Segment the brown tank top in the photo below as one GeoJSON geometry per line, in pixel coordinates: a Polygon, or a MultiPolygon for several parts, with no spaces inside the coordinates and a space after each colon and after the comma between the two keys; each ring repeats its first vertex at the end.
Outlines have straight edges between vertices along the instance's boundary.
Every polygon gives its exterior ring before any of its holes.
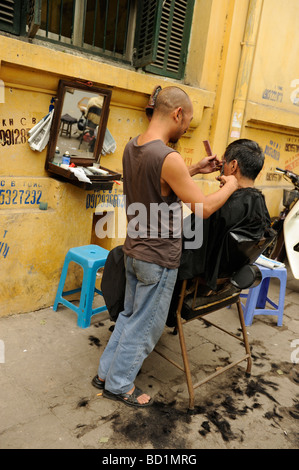
{"type": "Polygon", "coordinates": [[[126,200],[127,219],[128,223],[126,240],[124,246],[124,252],[131,257],[159,265],[171,269],[178,268],[180,261],[181,253],[182,207],[180,199],[172,192],[168,197],[161,196],[161,186],[160,181],[162,165],[166,156],[174,151],[160,140],[155,140],[142,145],[137,144],[138,137],[134,137],[126,146],[124,150],[123,161],[124,192],[126,200]]]}

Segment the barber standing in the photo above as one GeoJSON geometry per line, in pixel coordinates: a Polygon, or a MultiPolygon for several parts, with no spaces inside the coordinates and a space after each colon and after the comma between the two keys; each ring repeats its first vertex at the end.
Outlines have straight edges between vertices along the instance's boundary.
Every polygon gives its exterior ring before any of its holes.
{"type": "Polygon", "coordinates": [[[175,143],[187,131],[193,116],[193,106],[187,94],[180,88],[171,86],[161,90],[157,97],[152,118],[146,131],[128,142],[124,150],[123,165],[124,193],[126,197],[128,228],[124,247],[126,270],[126,287],[124,309],[119,315],[113,332],[100,360],[98,371],[92,382],[94,386],[103,390],[103,397],[121,401],[129,406],[146,407],[152,403],[150,396],[138,389],[134,382],[144,360],[154,348],[163,331],[167,317],[180,262],[181,252],[181,235],[176,232],[181,229],[182,211],[181,201],[188,203],[192,211],[196,212],[198,203],[202,203],[203,217],[207,218],[220,207],[239,186],[234,176],[221,176],[222,188],[206,197],[190,177],[198,173],[208,173],[219,168],[216,157],[207,157],[188,169],[179,153],[168,146],[167,143],[175,143]],[[158,205],[167,209],[154,219],[155,225],[150,215],[158,205]]]}

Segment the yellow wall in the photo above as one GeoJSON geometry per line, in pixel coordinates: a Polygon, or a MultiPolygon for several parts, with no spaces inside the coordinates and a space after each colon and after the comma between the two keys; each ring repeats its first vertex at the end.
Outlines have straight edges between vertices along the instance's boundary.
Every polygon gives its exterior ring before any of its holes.
{"type": "Polygon", "coordinates": [[[259,141],[265,152],[266,160],[263,172],[259,178],[258,183],[265,194],[269,209],[272,214],[277,214],[279,204],[282,194],[282,190],[273,191],[274,187],[288,186],[275,171],[276,167],[286,168],[299,174],[299,63],[298,59],[299,41],[299,5],[297,0],[291,0],[286,3],[280,0],[266,0],[263,4],[254,60],[252,67],[252,76],[249,88],[242,131],[244,135],[259,141]]]}
{"type": "MultiPolygon", "coordinates": [[[[256,184],[264,191],[271,216],[278,213],[284,182],[275,175],[275,166],[288,167],[299,173],[299,75],[297,53],[299,49],[299,5],[297,0],[288,0],[287,5],[281,0],[196,0],[185,80],[180,82],[132,70],[115,63],[111,65],[98,59],[56,49],[37,40],[32,43],[7,35],[0,36],[1,57],[0,70],[0,130],[5,131],[6,143],[1,142],[0,191],[0,316],[31,311],[53,304],[65,255],[69,248],[96,242],[109,249],[123,241],[124,227],[118,227],[117,217],[115,229],[121,228],[119,236],[103,240],[95,239],[94,216],[110,204],[118,205],[117,195],[122,193],[122,185],[115,185],[111,191],[86,191],[51,177],[44,169],[47,149],[39,153],[31,150],[27,141],[27,131],[47,113],[51,100],[56,94],[59,80],[76,78],[112,88],[112,96],[108,127],[117,144],[115,153],[102,157],[101,165],[122,172],[121,160],[123,148],[128,140],[146,128],[147,120],[144,109],[155,85],[177,84],[185,89],[194,103],[194,118],[188,133],[178,142],[178,149],[189,166],[205,155],[202,140],[209,139],[214,152],[221,156],[227,144],[237,136],[256,139],[266,152],[266,165],[256,184]],[[39,210],[39,202],[48,202],[48,210],[39,210]]],[[[205,192],[215,191],[218,186],[213,175],[194,178],[205,192]]],[[[73,287],[82,274],[73,268],[68,284],[73,287]]],[[[120,207],[116,211],[122,219],[124,209],[120,207]]]]}
{"type": "MultiPolygon", "coordinates": [[[[0,77],[4,85],[4,96],[0,105],[0,129],[6,132],[1,148],[2,163],[0,170],[0,260],[1,264],[0,281],[0,315],[26,312],[53,304],[65,255],[69,248],[96,242],[109,249],[122,242],[124,238],[117,238],[118,230],[116,217],[115,238],[101,240],[95,238],[93,215],[107,209],[107,204],[117,205],[117,194],[122,192],[122,185],[115,185],[111,191],[86,191],[51,177],[44,169],[47,149],[35,153],[29,146],[27,133],[48,111],[52,99],[56,94],[59,80],[75,77],[113,88],[108,127],[117,144],[116,152],[102,157],[101,164],[116,171],[122,171],[121,159],[124,146],[131,137],[143,131],[148,123],[144,110],[154,86],[168,84],[167,80],[130,71],[96,61],[53,50],[43,46],[20,41],[14,38],[0,36],[0,42],[2,53],[0,77]],[[39,202],[47,202],[48,210],[39,210],[39,202]]],[[[191,136],[201,121],[205,106],[213,106],[213,96],[209,91],[188,87],[188,91],[197,107],[189,135],[180,142],[180,150],[187,163],[192,163],[196,151],[191,136]]],[[[68,287],[73,288],[80,273],[72,269],[68,287]]]]}

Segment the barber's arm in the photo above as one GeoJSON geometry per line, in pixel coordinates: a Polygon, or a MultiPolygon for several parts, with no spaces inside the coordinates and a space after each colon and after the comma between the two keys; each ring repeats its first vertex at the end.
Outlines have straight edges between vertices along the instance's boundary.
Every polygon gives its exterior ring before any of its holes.
{"type": "Polygon", "coordinates": [[[200,189],[191,177],[182,157],[177,152],[173,152],[166,157],[163,164],[161,174],[161,179],[169,185],[174,192],[181,200],[183,202],[190,205],[191,210],[196,213],[198,208],[197,204],[202,204],[203,212],[202,214],[203,218],[207,218],[224,204],[234,191],[238,189],[238,181],[233,175],[227,176],[222,176],[218,178],[222,186],[219,190],[206,196],[200,189]]]}
{"type": "Polygon", "coordinates": [[[221,170],[221,163],[215,154],[214,156],[209,156],[204,158],[200,161],[188,167],[188,169],[190,176],[193,176],[197,174],[206,174],[221,170]]]}

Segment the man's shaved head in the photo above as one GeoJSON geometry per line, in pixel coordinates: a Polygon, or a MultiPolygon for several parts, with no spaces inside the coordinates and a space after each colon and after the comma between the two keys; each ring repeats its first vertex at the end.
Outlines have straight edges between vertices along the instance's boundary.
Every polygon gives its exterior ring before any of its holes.
{"type": "Polygon", "coordinates": [[[190,111],[192,108],[192,104],[190,99],[185,91],[175,86],[171,86],[162,89],[157,96],[154,108],[154,112],[156,111],[162,114],[168,114],[179,107],[182,107],[183,112],[190,111]]]}

